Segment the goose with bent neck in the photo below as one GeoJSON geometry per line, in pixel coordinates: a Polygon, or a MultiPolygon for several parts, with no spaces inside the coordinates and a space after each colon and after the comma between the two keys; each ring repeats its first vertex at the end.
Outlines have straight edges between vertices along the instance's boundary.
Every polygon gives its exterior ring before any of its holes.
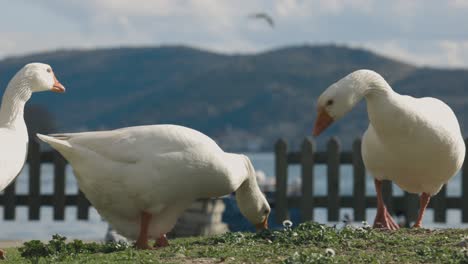
{"type": "Polygon", "coordinates": [[[407,192],[420,194],[420,210],[414,227],[420,227],[425,209],[429,203],[430,197],[438,193],[444,184],[455,175],[462,165],[465,154],[465,147],[458,120],[449,106],[437,99],[428,97],[418,98],[397,94],[387,83],[381,75],[369,70],[360,70],[350,74],[329,87],[318,99],[318,115],[314,129],[314,135],[318,135],[336,120],[338,120],[354,107],[363,97],[366,101],[370,124],[363,136],[362,145],[362,153],[364,164],[374,178],[377,196],[377,214],[374,224],[375,228],[398,229],[398,225],[394,222],[383,201],[381,189],[382,180],[390,180],[407,192]]]}
{"type": "MultiPolygon", "coordinates": [[[[25,103],[29,100],[33,92],[46,91],[64,92],[65,88],[57,80],[49,65],[40,63],[30,63],[19,70],[9,83],[4,93],[0,110],[0,191],[7,187],[20,172],[26,159],[28,144],[28,134],[26,125],[23,116],[25,103]]],[[[0,250],[0,258],[2,258],[4,253],[0,250]]]]}
{"type": "Polygon", "coordinates": [[[224,152],[211,138],[193,129],[175,125],[150,125],[122,128],[117,130],[59,134],[46,136],[38,134],[39,138],[61,153],[70,163],[77,178],[78,185],[91,203],[116,231],[130,239],[136,239],[136,247],[142,249],[151,249],[147,239],[152,238],[156,239],[155,247],[168,246],[166,235],[174,226],[179,216],[197,199],[224,196],[236,191],[236,197],[241,213],[258,228],[267,228],[267,224],[270,208],[256,181],[255,171],[249,159],[243,155],[224,152]]]}

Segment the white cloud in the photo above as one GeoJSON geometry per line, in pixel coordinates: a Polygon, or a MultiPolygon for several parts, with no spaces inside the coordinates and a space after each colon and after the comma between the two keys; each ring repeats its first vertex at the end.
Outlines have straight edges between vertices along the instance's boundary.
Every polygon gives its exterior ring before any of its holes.
{"type": "Polygon", "coordinates": [[[420,46],[407,44],[405,45],[401,41],[395,40],[387,40],[389,41],[378,42],[356,43],[353,44],[354,47],[368,48],[380,54],[400,60],[409,63],[425,66],[451,67],[455,68],[466,67],[468,60],[468,41],[457,42],[445,40],[441,41],[427,42],[420,46]]]}
{"type": "Polygon", "coordinates": [[[65,1],[53,0],[35,1],[29,0],[15,1],[0,0],[0,56],[62,48],[105,46],[179,44],[193,45],[218,51],[232,52],[261,51],[267,48],[304,43],[342,43],[367,47],[379,53],[416,63],[440,66],[468,67],[467,47],[468,31],[460,30],[461,25],[468,23],[466,12],[468,1],[452,0],[447,2],[434,0],[394,1],[370,0],[260,0],[256,1],[242,0],[235,1],[219,0],[72,0],[65,1]],[[255,12],[266,12],[273,16],[275,23],[274,30],[260,20],[247,19],[248,15],[255,12]]]}
{"type": "Polygon", "coordinates": [[[468,1],[466,0],[449,0],[449,3],[453,6],[457,8],[468,8],[468,1]]]}
{"type": "Polygon", "coordinates": [[[373,0],[311,0],[307,1],[303,0],[280,0],[275,2],[275,10],[279,16],[284,17],[300,16],[303,17],[312,17],[315,15],[325,15],[323,14],[332,15],[338,15],[347,11],[352,10],[365,13],[367,12],[371,12],[374,2],[373,0]]]}
{"type": "Polygon", "coordinates": [[[459,42],[449,41],[441,41],[439,45],[441,48],[443,52],[441,53],[444,55],[448,65],[450,66],[457,67],[466,67],[466,64],[468,60],[468,41],[459,42]]]}
{"type": "Polygon", "coordinates": [[[350,9],[352,9],[361,12],[369,12],[372,10],[373,2],[372,0],[319,0],[318,3],[318,7],[323,11],[327,13],[335,14],[339,14],[345,12],[350,9]]]}
{"type": "Polygon", "coordinates": [[[380,54],[399,60],[409,63],[421,65],[433,65],[441,62],[441,58],[434,53],[427,53],[419,51],[419,55],[408,46],[409,45],[404,45],[400,42],[396,40],[387,40],[385,41],[370,42],[359,44],[355,44],[354,46],[366,48],[370,49],[380,54]]]}

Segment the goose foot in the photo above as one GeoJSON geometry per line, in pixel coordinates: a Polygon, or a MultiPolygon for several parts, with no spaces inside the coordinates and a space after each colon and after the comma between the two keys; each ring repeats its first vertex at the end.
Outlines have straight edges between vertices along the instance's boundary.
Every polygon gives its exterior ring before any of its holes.
{"type": "Polygon", "coordinates": [[[373,227],[375,228],[391,230],[395,230],[399,229],[399,227],[395,222],[390,214],[389,214],[387,209],[384,203],[382,193],[382,181],[376,179],[374,182],[377,196],[377,212],[374,223],[373,227]]]}
{"type": "Polygon", "coordinates": [[[161,235],[158,239],[157,239],[155,243],[155,247],[165,247],[169,246],[169,244],[168,240],[166,236],[166,234],[161,235]]]}
{"type": "Polygon", "coordinates": [[[383,209],[378,209],[376,217],[373,226],[374,228],[392,230],[397,230],[400,228],[399,227],[395,222],[392,217],[388,212],[388,210],[384,206],[383,209]]]}
{"type": "Polygon", "coordinates": [[[135,244],[134,245],[136,249],[145,250],[150,250],[154,249],[153,247],[149,246],[148,241],[137,240],[135,244]]]}

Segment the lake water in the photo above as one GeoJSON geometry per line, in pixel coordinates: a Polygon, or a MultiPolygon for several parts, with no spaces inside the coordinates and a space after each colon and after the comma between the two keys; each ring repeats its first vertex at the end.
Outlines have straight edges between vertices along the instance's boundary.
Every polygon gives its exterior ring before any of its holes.
{"type": "MultiPolygon", "coordinates": [[[[53,234],[58,233],[72,239],[99,240],[103,238],[107,230],[107,225],[95,210],[91,208],[89,220],[83,221],[76,220],[76,207],[66,207],[65,221],[54,221],[52,207],[42,207],[40,221],[28,221],[28,211],[26,207],[16,207],[16,221],[0,221],[0,240],[19,240],[42,239],[50,239],[53,234]]],[[[274,182],[274,153],[246,153],[251,159],[257,171],[262,171],[264,176],[263,184],[272,186],[274,182]]],[[[433,223],[433,212],[429,209],[424,219],[424,225],[428,227],[468,227],[468,224],[461,224],[461,210],[448,210],[447,217],[447,224],[442,225],[433,223]]],[[[340,182],[340,195],[351,195],[353,187],[352,165],[343,165],[340,169],[341,173],[340,182]]],[[[53,194],[53,166],[44,163],[41,168],[41,192],[45,194],[53,194]]],[[[327,195],[326,165],[319,165],[315,167],[315,179],[314,191],[316,195],[327,195]]],[[[300,187],[300,165],[294,165],[289,168],[289,188],[291,192],[300,187]]],[[[21,194],[28,194],[28,169],[26,165],[16,182],[16,193],[21,194]]],[[[66,177],[66,194],[72,194],[77,193],[78,189],[71,167],[67,166],[66,177]]],[[[461,176],[457,175],[449,183],[447,189],[448,196],[461,196],[461,176]]],[[[314,210],[316,222],[326,223],[326,209],[318,208],[314,210]]],[[[366,195],[370,196],[375,195],[374,187],[372,178],[368,176],[366,180],[366,195]]],[[[367,222],[372,223],[375,213],[375,209],[367,209],[367,222]]],[[[345,208],[340,210],[340,215],[348,214],[352,216],[352,209],[345,208]]],[[[394,195],[403,195],[402,191],[394,185],[394,195]]],[[[234,206],[227,206],[227,210],[235,210],[234,206]]],[[[0,210],[0,219],[3,219],[3,210],[0,210]]],[[[232,228],[237,230],[242,224],[232,228]]]]}

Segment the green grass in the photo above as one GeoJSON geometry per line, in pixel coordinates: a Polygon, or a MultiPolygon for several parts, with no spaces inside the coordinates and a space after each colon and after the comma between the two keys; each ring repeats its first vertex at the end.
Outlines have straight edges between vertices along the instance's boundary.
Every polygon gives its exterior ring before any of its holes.
{"type": "MultiPolygon", "coordinates": [[[[282,231],[265,231],[259,234],[247,233],[228,233],[220,236],[173,239],[170,247],[154,250],[140,251],[129,248],[114,253],[77,253],[57,254],[44,258],[39,258],[39,263],[212,263],[284,263],[288,264],[303,263],[468,263],[468,248],[459,245],[461,241],[468,240],[468,230],[458,229],[429,230],[425,229],[403,229],[394,232],[375,230],[368,228],[345,228],[340,230],[310,222],[302,224],[295,228],[289,228],[282,231]]],[[[2,263],[31,263],[28,259],[22,258],[17,248],[7,249],[8,260],[2,263]]]]}

